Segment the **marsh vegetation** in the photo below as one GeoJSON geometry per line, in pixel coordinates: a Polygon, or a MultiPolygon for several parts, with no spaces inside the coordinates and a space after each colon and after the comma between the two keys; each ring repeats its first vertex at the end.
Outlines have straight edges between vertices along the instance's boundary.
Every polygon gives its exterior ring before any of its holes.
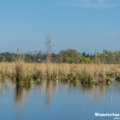
{"type": "Polygon", "coordinates": [[[11,79],[15,82],[20,83],[27,83],[25,84],[33,83],[33,80],[37,80],[39,82],[45,79],[49,79],[57,81],[66,82],[77,82],[78,80],[82,82],[83,83],[88,83],[97,84],[100,82],[107,82],[107,83],[112,82],[116,79],[119,80],[120,76],[120,69],[118,64],[114,65],[102,64],[73,64],[63,63],[59,64],[55,63],[49,63],[49,65],[46,64],[48,63],[25,63],[19,59],[18,60],[18,61],[12,63],[8,63],[4,62],[0,63],[0,79],[3,80],[11,79]]]}
{"type": "Polygon", "coordinates": [[[53,58],[55,57],[51,52],[54,45],[52,45],[50,40],[51,38],[52,37],[48,36],[45,43],[46,45],[46,54],[42,54],[39,50],[38,54],[34,54],[30,53],[31,57],[34,56],[34,59],[33,61],[31,60],[26,56],[30,54],[27,54],[27,55],[18,49],[16,54],[12,54],[11,58],[13,62],[6,62],[6,58],[4,57],[3,56],[3,60],[0,64],[0,79],[3,80],[11,79],[18,84],[32,84],[34,80],[36,80],[41,83],[44,79],[64,82],[71,82],[76,83],[79,81],[84,84],[92,84],[105,83],[109,84],[113,82],[115,79],[118,80],[120,79],[120,68],[119,64],[104,64],[107,63],[119,63],[120,53],[120,52],[113,52],[113,53],[103,49],[103,53],[101,54],[95,50],[95,54],[91,57],[90,56],[83,53],[82,55],[75,50],[71,49],[60,51],[58,56],[57,57],[59,58],[57,62],[53,62],[53,58]],[[43,60],[41,60],[41,56],[42,58],[47,57],[43,60]],[[38,60],[36,63],[34,60],[37,59],[38,60]]]}

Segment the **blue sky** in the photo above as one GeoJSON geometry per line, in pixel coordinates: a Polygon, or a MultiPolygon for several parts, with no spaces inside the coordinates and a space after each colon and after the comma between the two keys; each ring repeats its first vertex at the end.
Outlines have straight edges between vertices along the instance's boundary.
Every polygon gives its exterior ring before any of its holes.
{"type": "Polygon", "coordinates": [[[87,53],[94,53],[95,48],[100,52],[102,52],[104,48],[110,51],[116,51],[120,50],[120,0],[50,0],[1,0],[0,3],[0,42],[1,46],[0,48],[0,52],[16,52],[17,49],[23,50],[23,52],[39,50],[46,51],[45,42],[47,35],[51,35],[51,40],[54,45],[53,52],[57,53],[61,50],[70,49],[75,49],[81,53],[85,51],[87,53]]]}

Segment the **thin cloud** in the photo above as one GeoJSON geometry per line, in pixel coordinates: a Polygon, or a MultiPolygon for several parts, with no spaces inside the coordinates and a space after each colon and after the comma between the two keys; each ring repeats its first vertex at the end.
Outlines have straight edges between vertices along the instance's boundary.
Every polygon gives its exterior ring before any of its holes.
{"type": "Polygon", "coordinates": [[[116,32],[111,32],[111,35],[115,35],[113,36],[118,35],[120,34],[116,32]]]}
{"type": "Polygon", "coordinates": [[[120,6],[120,2],[109,3],[107,0],[73,0],[75,1],[68,2],[65,4],[63,5],[74,6],[82,7],[91,8],[108,8],[120,6]]]}

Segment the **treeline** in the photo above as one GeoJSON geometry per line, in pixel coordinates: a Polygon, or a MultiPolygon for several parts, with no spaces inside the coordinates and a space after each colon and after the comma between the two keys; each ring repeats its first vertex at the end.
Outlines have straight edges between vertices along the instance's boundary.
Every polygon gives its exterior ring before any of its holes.
{"type": "MultiPolygon", "coordinates": [[[[99,63],[112,64],[119,64],[120,62],[120,51],[118,51],[112,52],[105,49],[102,53],[101,53],[96,50],[95,49],[95,53],[90,55],[88,52],[88,54],[84,53],[86,52],[80,53],[77,51],[73,49],[66,49],[68,50],[63,50],[61,51],[57,54],[52,53],[50,56],[51,63],[52,62],[59,63],[63,63],[67,62],[68,63],[94,63],[101,64],[99,63]]],[[[18,53],[10,53],[8,52],[4,53],[0,53],[0,62],[14,62],[18,54],[20,54],[18,55],[24,54],[24,58],[25,62],[29,62],[31,63],[36,62],[40,63],[43,62],[47,62],[47,54],[45,52],[41,51],[35,51],[34,53],[30,52],[23,53],[18,51],[16,52],[18,53]]]]}

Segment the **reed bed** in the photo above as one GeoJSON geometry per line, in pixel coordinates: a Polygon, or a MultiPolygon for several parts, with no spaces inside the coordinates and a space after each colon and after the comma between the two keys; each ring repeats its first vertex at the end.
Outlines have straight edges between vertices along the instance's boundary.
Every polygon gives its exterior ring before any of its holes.
{"type": "Polygon", "coordinates": [[[31,83],[33,82],[33,79],[48,79],[59,80],[67,82],[80,80],[81,82],[86,83],[91,82],[89,83],[99,82],[97,81],[102,82],[107,81],[107,82],[111,81],[111,78],[119,77],[120,73],[120,65],[118,64],[111,65],[105,64],[73,64],[63,63],[59,64],[55,63],[50,63],[49,66],[45,63],[25,63],[21,60],[16,62],[10,63],[4,62],[0,63],[0,79],[2,80],[11,79],[18,82],[31,83]]]}

